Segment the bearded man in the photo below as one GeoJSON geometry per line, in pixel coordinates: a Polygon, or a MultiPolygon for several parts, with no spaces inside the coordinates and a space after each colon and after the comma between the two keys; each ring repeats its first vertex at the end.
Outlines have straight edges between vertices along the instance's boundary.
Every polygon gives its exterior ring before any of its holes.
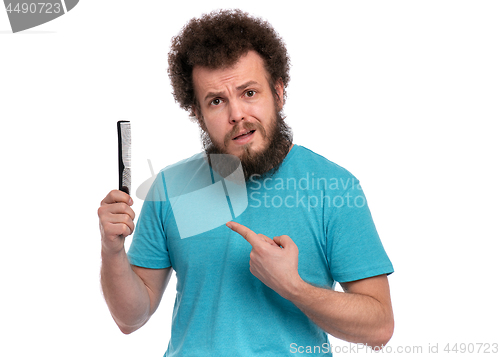
{"type": "Polygon", "coordinates": [[[239,10],[213,12],[191,20],[173,40],[169,60],[169,72],[176,100],[200,126],[204,153],[162,170],[148,194],[135,229],[131,198],[124,192],[112,190],[103,201],[98,211],[102,238],[102,260],[101,281],[104,295],[112,315],[121,331],[128,334],[142,327],[157,309],[173,268],[177,276],[177,294],[173,313],[171,338],[165,356],[282,356],[303,353],[332,356],[327,333],[347,341],[378,347],[385,345],[392,336],[394,323],[387,275],[394,271],[378,236],[358,180],[345,169],[301,146],[293,144],[291,131],[282,114],[289,77],[289,60],[285,45],[270,24],[239,10]],[[209,159],[218,155],[236,158],[242,170],[245,206],[233,199],[234,164],[231,170],[218,169],[209,159]],[[221,204],[220,195],[214,195],[200,203],[196,199],[206,186],[215,187],[224,187],[221,204]],[[229,223],[220,225],[221,207],[229,205],[229,223]],[[124,239],[135,230],[129,253],[124,250],[124,239]],[[333,290],[336,281],[343,287],[343,292],[333,290]]]}

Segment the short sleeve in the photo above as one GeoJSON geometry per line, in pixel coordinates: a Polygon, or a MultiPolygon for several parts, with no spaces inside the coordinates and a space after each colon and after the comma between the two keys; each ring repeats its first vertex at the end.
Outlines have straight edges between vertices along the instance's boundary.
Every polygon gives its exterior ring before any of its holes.
{"type": "Polygon", "coordinates": [[[127,254],[131,264],[142,267],[156,269],[163,269],[171,266],[169,254],[167,246],[167,239],[164,228],[165,214],[168,203],[162,171],[157,176],[143,204],[142,209],[136,227],[131,245],[127,254]]]}
{"type": "Polygon", "coordinates": [[[329,266],[333,279],[338,282],[348,282],[384,274],[391,274],[394,270],[392,264],[387,255],[377,232],[364,194],[358,180],[354,179],[354,184],[340,195],[331,198],[330,204],[331,210],[327,218],[327,257],[329,266]]]}

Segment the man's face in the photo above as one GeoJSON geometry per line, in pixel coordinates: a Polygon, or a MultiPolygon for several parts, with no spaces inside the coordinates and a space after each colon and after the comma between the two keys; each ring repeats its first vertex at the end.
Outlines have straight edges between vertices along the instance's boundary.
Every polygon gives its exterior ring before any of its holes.
{"type": "Polygon", "coordinates": [[[196,113],[202,129],[208,134],[213,145],[217,147],[218,151],[236,156],[242,159],[246,156],[255,156],[264,153],[269,147],[275,131],[278,118],[277,114],[283,105],[283,85],[279,81],[275,86],[278,99],[270,86],[262,58],[255,51],[250,51],[242,56],[236,64],[228,68],[218,69],[211,69],[198,66],[193,69],[193,79],[195,92],[201,113],[196,113]]]}

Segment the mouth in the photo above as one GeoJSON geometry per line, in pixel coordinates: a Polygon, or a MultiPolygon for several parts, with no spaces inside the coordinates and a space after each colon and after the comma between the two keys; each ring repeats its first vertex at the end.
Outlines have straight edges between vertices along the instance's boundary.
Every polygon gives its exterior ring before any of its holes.
{"type": "Polygon", "coordinates": [[[231,139],[234,141],[245,141],[253,135],[256,130],[244,130],[236,135],[236,136],[231,139]]]}

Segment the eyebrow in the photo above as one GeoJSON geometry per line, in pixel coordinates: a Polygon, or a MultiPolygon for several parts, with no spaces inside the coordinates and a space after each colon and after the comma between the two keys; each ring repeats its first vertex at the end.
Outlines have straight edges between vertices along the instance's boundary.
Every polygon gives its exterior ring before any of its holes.
{"type": "MultiPolygon", "coordinates": [[[[252,85],[258,84],[258,82],[251,80],[237,87],[236,88],[237,92],[238,91],[242,90],[252,85]]],[[[221,96],[225,93],[221,91],[219,92],[210,92],[205,96],[204,100],[206,101],[207,99],[221,96]]]]}
{"type": "Polygon", "coordinates": [[[246,88],[252,85],[259,84],[255,81],[250,80],[250,81],[247,82],[241,85],[236,88],[238,91],[246,88]]]}

